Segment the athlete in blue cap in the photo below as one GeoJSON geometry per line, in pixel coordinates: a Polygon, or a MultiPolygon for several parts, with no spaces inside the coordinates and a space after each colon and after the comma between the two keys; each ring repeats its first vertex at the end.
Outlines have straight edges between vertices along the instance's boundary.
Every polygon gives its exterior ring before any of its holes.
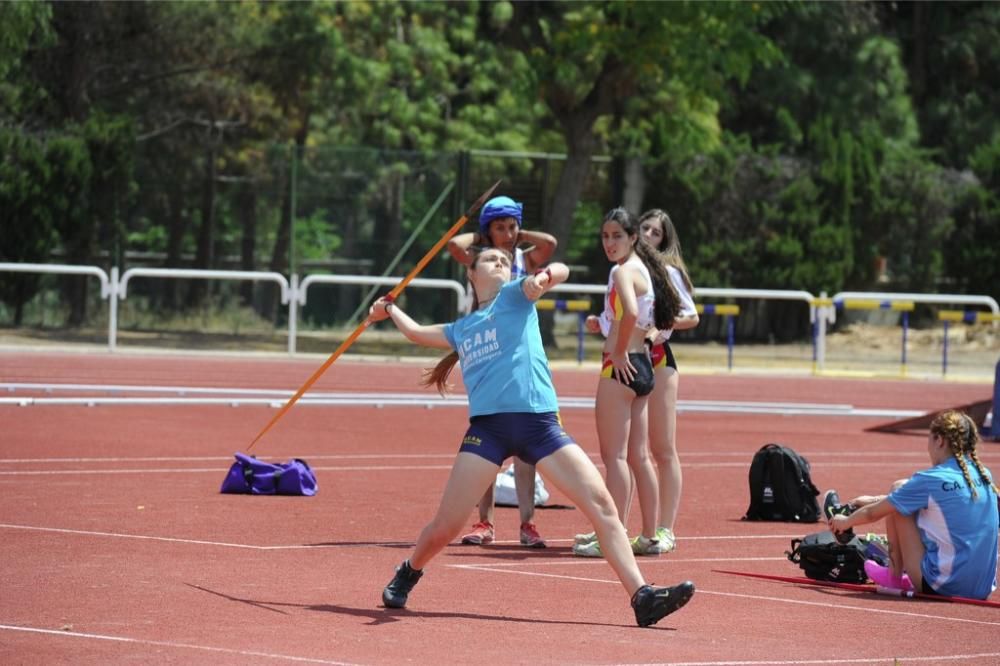
{"type": "MultiPolygon", "coordinates": [[[[480,212],[479,231],[457,235],[449,241],[448,248],[452,256],[464,266],[470,266],[476,247],[496,247],[508,251],[513,257],[511,272],[512,279],[532,274],[550,260],[557,244],[556,239],[548,233],[524,230],[522,226],[523,204],[505,196],[498,196],[487,201],[480,212]]],[[[521,522],[520,543],[531,548],[544,548],[546,544],[533,522],[536,481],[535,483],[535,467],[515,457],[514,466],[515,485],[521,522]]],[[[493,542],[495,537],[494,517],[495,485],[490,483],[479,503],[479,519],[470,532],[462,537],[462,544],[487,545],[493,542]]]]}

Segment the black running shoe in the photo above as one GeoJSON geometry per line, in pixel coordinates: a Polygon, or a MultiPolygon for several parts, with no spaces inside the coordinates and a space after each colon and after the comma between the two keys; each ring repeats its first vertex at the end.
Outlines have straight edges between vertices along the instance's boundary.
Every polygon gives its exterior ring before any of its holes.
{"type": "MultiPolygon", "coordinates": [[[[838,494],[836,490],[831,489],[826,492],[823,499],[823,508],[824,518],[829,519],[836,515],[842,515],[847,516],[851,514],[855,511],[855,507],[849,504],[841,504],[838,494]]],[[[839,544],[847,544],[855,537],[853,529],[848,529],[840,533],[834,533],[839,544]]]]}
{"type": "Polygon", "coordinates": [[[396,568],[395,578],[383,589],[382,599],[384,606],[388,608],[404,608],[410,592],[422,576],[424,572],[412,569],[408,559],[396,568]]]}
{"type": "Polygon", "coordinates": [[[654,624],[664,617],[683,607],[691,598],[695,591],[695,586],[690,580],[671,587],[655,587],[651,585],[645,585],[639,588],[632,597],[631,604],[634,610],[637,623],[640,627],[647,627],[654,624]]]}

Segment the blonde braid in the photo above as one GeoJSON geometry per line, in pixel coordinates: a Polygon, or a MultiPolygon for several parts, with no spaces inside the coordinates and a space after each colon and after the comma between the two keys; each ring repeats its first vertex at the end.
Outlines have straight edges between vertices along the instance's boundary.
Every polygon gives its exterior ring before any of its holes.
{"type": "Polygon", "coordinates": [[[989,485],[995,493],[1000,494],[995,483],[990,482],[985,470],[977,455],[978,430],[973,420],[966,414],[952,410],[948,410],[938,415],[932,422],[930,428],[931,432],[945,440],[962,471],[969,489],[974,499],[979,497],[971,477],[966,459],[966,454],[972,460],[983,483],[989,485]]]}
{"type": "Polygon", "coordinates": [[[964,453],[967,454],[975,466],[984,485],[989,486],[995,494],[1000,495],[1000,491],[995,483],[991,482],[984,466],[978,458],[978,444],[980,440],[977,426],[970,416],[963,414],[965,425],[968,430],[968,434],[965,440],[966,446],[964,453]]]}
{"type": "Polygon", "coordinates": [[[978,458],[977,452],[975,450],[969,453],[970,458],[971,458],[985,485],[990,486],[996,495],[1000,495],[1000,490],[995,482],[991,482],[982,463],[978,458]]]}
{"type": "Polygon", "coordinates": [[[954,447],[952,447],[952,452],[956,459],[961,469],[966,481],[968,487],[972,495],[973,499],[977,498],[978,494],[975,487],[972,482],[971,476],[969,472],[968,465],[965,459],[965,454],[961,451],[956,451],[954,447]]]}

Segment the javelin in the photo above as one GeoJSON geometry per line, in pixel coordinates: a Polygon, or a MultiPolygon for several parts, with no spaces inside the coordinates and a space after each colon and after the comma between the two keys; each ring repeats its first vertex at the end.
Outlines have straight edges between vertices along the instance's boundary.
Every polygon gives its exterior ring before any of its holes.
{"type": "Polygon", "coordinates": [[[714,572],[772,581],[828,587],[855,591],[931,600],[991,607],[996,608],[1000,607],[1000,603],[993,601],[953,596],[930,594],[914,591],[906,591],[872,585],[820,580],[801,577],[791,577],[713,569],[714,572]]]}
{"type": "MultiPolygon", "coordinates": [[[[264,428],[260,431],[247,448],[248,452],[321,376],[356,340],[371,323],[367,317],[312,375],[285,404],[264,428]]],[[[424,256],[403,280],[392,289],[387,298],[395,299],[403,290],[441,250],[451,237],[455,235],[486,201],[502,181],[498,181],[479,197],[468,210],[424,256]]]]}

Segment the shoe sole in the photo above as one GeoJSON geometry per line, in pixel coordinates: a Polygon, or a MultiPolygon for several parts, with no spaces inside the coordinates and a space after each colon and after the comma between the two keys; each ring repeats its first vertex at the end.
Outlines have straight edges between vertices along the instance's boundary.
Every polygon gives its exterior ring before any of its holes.
{"type": "MultiPolygon", "coordinates": [[[[824,494],[822,504],[823,508],[824,518],[828,520],[832,519],[834,515],[849,515],[854,512],[849,512],[846,514],[835,513],[835,510],[843,506],[839,502],[839,497],[834,490],[829,490],[824,494]],[[836,495],[838,502],[831,502],[830,497],[836,495]]],[[[849,529],[841,533],[834,533],[834,537],[839,544],[846,545],[851,542],[855,536],[853,529],[849,529]]]]}
{"type": "Polygon", "coordinates": [[[821,504],[823,508],[824,519],[830,520],[833,516],[833,510],[839,502],[839,495],[837,496],[838,502],[831,502],[830,497],[836,493],[832,490],[829,490],[824,493],[821,504]]]}
{"type": "Polygon", "coordinates": [[[676,600],[663,614],[658,617],[645,620],[639,623],[639,627],[648,627],[653,625],[665,617],[675,612],[687,604],[694,595],[695,588],[692,582],[686,582],[676,587],[682,587],[684,588],[680,591],[676,600]]]}
{"type": "Polygon", "coordinates": [[[586,552],[578,551],[574,549],[572,554],[575,556],[589,558],[604,558],[603,553],[590,553],[586,552]]]}
{"type": "Polygon", "coordinates": [[[492,538],[465,537],[461,540],[461,544],[466,545],[487,545],[493,543],[494,539],[492,538]]]}
{"type": "Polygon", "coordinates": [[[528,548],[539,549],[546,548],[547,546],[546,542],[540,541],[533,543],[529,543],[521,539],[521,545],[528,548]]]}

